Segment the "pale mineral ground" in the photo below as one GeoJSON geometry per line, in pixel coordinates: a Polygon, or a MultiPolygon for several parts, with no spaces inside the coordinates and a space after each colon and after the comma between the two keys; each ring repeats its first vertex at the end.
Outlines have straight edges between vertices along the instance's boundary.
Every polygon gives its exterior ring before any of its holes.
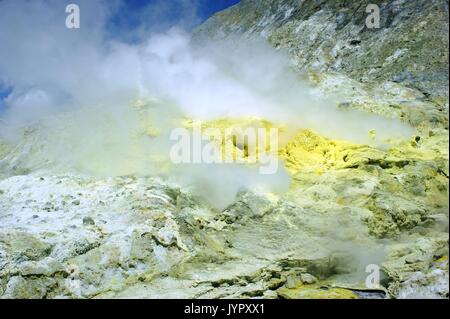
{"type": "MultiPolygon", "coordinates": [[[[276,117],[270,108],[258,115],[239,113],[207,119],[199,110],[187,118],[181,110],[174,111],[164,101],[147,97],[137,99],[108,118],[106,111],[93,108],[55,114],[36,125],[21,129],[18,139],[0,139],[0,298],[448,298],[449,281],[448,258],[449,151],[448,112],[448,2],[443,0],[397,1],[375,1],[381,8],[381,29],[369,30],[364,25],[366,1],[318,1],[244,0],[238,4],[216,14],[192,32],[192,43],[210,43],[244,42],[260,37],[288,56],[294,73],[311,88],[309,94],[336,103],[330,125],[320,125],[326,116],[314,118],[311,107],[304,109],[309,120],[299,124],[290,111],[276,117]],[[165,127],[168,113],[189,129],[191,119],[201,118],[205,127],[278,127],[283,140],[277,153],[282,169],[274,176],[256,178],[247,161],[252,154],[234,144],[241,162],[228,168],[202,166],[177,168],[168,163],[165,127]],[[378,265],[381,272],[380,283],[373,287],[366,287],[367,265],[378,265]],[[269,183],[273,189],[258,189],[250,180],[269,183]],[[123,122],[132,123],[133,131],[119,129],[123,122]],[[98,143],[105,140],[110,144],[98,151],[98,143]],[[164,109],[165,115],[155,115],[155,109],[164,109]]],[[[227,68],[231,74],[235,71],[231,61],[227,68]]],[[[274,92],[275,102],[284,101],[274,92]]],[[[223,144],[234,142],[226,136],[223,144]]]]}

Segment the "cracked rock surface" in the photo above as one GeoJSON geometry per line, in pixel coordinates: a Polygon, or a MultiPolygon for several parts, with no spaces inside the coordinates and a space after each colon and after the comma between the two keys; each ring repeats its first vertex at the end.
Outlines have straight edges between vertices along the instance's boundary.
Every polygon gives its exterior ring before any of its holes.
{"type": "Polygon", "coordinates": [[[297,69],[308,77],[318,95],[329,96],[338,93],[346,99],[338,106],[343,109],[356,109],[403,121],[415,129],[415,136],[387,149],[326,138],[310,130],[299,130],[278,154],[292,180],[288,191],[278,194],[264,193],[254,189],[241,189],[231,204],[222,209],[214,208],[187,188],[162,177],[129,175],[105,177],[82,174],[76,170],[50,169],[45,156],[44,140],[38,131],[28,130],[19,146],[0,142],[0,298],[382,298],[448,298],[448,158],[448,1],[369,1],[380,4],[382,28],[371,31],[364,26],[366,1],[318,1],[244,0],[239,4],[215,15],[194,31],[196,41],[237,36],[248,37],[261,36],[278,49],[287,50],[297,69]],[[366,284],[368,265],[377,265],[381,272],[380,284],[369,289],[366,284]]]}

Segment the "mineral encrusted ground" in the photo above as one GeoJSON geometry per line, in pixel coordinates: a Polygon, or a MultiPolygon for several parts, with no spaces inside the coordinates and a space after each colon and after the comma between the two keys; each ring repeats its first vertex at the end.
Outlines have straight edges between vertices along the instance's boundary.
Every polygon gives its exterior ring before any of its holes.
{"type": "Polygon", "coordinates": [[[43,152],[31,131],[19,146],[0,144],[0,294],[4,298],[104,298],[108,297],[175,298],[387,298],[448,298],[448,158],[448,5],[446,1],[401,1],[379,2],[382,20],[380,30],[369,30],[364,26],[366,1],[245,1],[214,16],[196,31],[197,40],[226,37],[230,35],[263,36],[276,47],[286,49],[301,72],[308,75],[318,94],[327,96],[338,93],[345,98],[341,108],[355,108],[402,120],[416,129],[416,135],[387,150],[326,138],[308,130],[300,130],[278,153],[293,179],[289,191],[282,194],[266,194],[251,190],[242,190],[231,205],[222,210],[213,208],[184,188],[157,177],[129,176],[106,178],[42,169],[43,163],[29,160],[29,154],[43,152]],[[381,284],[377,289],[367,289],[364,284],[367,264],[379,264],[383,274],[381,284]]]}

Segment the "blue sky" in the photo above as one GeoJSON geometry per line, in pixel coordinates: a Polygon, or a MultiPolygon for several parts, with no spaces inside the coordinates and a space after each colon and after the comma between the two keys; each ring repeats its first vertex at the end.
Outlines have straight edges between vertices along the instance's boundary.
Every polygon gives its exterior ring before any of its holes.
{"type": "Polygon", "coordinates": [[[187,29],[191,29],[205,20],[216,12],[224,9],[239,2],[239,0],[124,0],[108,23],[107,29],[113,37],[132,42],[138,40],[139,32],[136,31],[140,29],[152,30],[153,32],[163,31],[173,26],[178,26],[187,29]]]}
{"type": "Polygon", "coordinates": [[[11,89],[9,88],[4,88],[0,87],[0,112],[4,110],[5,106],[4,103],[4,99],[11,93],[11,89]]]}
{"type": "Polygon", "coordinates": [[[6,89],[0,90],[0,99],[2,99],[8,96],[11,91],[12,90],[8,89],[4,88],[6,89]]]}
{"type": "MultiPolygon", "coordinates": [[[[224,9],[232,5],[236,4],[241,0],[186,0],[182,1],[172,0],[164,0],[167,4],[181,2],[190,3],[191,6],[197,7],[199,16],[203,22],[205,20],[216,12],[224,9]]],[[[137,21],[133,21],[140,12],[147,7],[162,1],[154,0],[124,0],[119,12],[120,18],[115,22],[119,21],[125,25],[128,23],[132,24],[137,21]]],[[[172,13],[168,12],[168,15],[164,18],[171,19],[175,19],[183,13],[179,11],[180,6],[178,5],[179,8],[173,8],[172,13]]]]}
{"type": "Polygon", "coordinates": [[[205,19],[212,15],[212,14],[216,12],[224,9],[239,2],[239,0],[201,0],[200,13],[202,18],[205,19]]]}

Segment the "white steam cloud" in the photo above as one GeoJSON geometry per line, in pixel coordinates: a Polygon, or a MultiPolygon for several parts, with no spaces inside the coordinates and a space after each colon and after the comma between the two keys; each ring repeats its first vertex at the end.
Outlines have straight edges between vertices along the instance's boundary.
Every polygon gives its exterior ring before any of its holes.
{"type": "MultiPolygon", "coordinates": [[[[148,25],[136,29],[135,38],[128,34],[123,37],[134,41],[124,41],[112,36],[107,27],[108,17],[121,6],[120,1],[108,2],[109,6],[103,1],[79,1],[81,12],[81,29],[66,29],[64,22],[66,17],[64,1],[0,1],[0,82],[13,91],[6,99],[7,109],[2,116],[5,124],[0,126],[0,137],[12,143],[19,141],[22,127],[38,122],[45,129],[40,131],[41,141],[45,141],[42,161],[50,160],[68,168],[75,168],[88,173],[110,175],[138,173],[153,174],[165,172],[164,165],[156,165],[154,159],[167,157],[169,145],[168,132],[183,117],[198,119],[255,116],[286,124],[295,128],[309,128],[327,136],[368,143],[368,131],[374,129],[384,137],[396,137],[411,134],[410,129],[400,123],[372,115],[337,110],[336,101],[322,100],[312,94],[308,85],[292,70],[288,56],[274,49],[260,39],[250,39],[244,42],[234,37],[225,41],[194,44],[187,32],[174,28],[162,32],[148,25]],[[160,134],[151,138],[140,135],[150,125],[160,134]],[[147,101],[147,106],[142,109],[130,107],[136,100],[147,101]]],[[[206,183],[218,183],[211,188],[225,187],[222,182],[226,179],[230,195],[243,186],[252,186],[257,178],[251,173],[240,173],[230,180],[232,170],[206,167],[186,169],[182,180],[204,180],[205,170],[210,170],[206,183]]],[[[281,169],[279,174],[272,177],[277,188],[290,180],[281,169]]],[[[183,21],[182,26],[197,19],[194,8],[183,21]]],[[[155,17],[155,11],[147,9],[148,18],[155,17]]],[[[166,7],[152,7],[165,13],[166,7]]]]}

